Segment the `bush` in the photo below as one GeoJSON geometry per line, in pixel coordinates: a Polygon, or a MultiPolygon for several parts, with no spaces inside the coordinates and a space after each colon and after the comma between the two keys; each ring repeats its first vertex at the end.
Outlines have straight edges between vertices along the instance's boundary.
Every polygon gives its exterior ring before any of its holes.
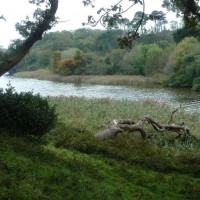
{"type": "Polygon", "coordinates": [[[39,95],[35,95],[31,92],[24,93],[24,92],[19,93],[15,92],[13,87],[9,86],[6,90],[0,89],[0,133],[4,132],[15,135],[20,136],[30,135],[41,136],[52,128],[55,124],[57,120],[57,115],[55,112],[55,106],[50,106],[48,99],[44,99],[39,95]]]}

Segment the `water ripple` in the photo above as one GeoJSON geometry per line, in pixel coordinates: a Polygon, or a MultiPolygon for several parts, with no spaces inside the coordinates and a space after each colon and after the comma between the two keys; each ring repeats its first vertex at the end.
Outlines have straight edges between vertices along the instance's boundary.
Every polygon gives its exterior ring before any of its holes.
{"type": "Polygon", "coordinates": [[[139,88],[123,86],[115,86],[93,85],[78,85],[52,82],[52,81],[29,79],[16,78],[7,76],[2,76],[0,79],[0,88],[6,88],[9,81],[13,87],[14,86],[17,92],[22,92],[33,91],[34,94],[38,93],[44,96],[74,96],[90,98],[108,98],[118,100],[124,100],[139,101],[152,100],[177,106],[180,106],[189,112],[200,112],[200,92],[193,92],[189,90],[183,89],[156,88],[139,88]]]}

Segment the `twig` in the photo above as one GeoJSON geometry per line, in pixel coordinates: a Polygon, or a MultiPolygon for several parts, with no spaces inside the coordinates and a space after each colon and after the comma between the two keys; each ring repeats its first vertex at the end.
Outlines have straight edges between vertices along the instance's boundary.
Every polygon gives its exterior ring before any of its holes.
{"type": "Polygon", "coordinates": [[[173,116],[180,108],[180,107],[176,109],[171,113],[170,119],[168,123],[168,125],[172,123],[173,121],[173,116]]]}

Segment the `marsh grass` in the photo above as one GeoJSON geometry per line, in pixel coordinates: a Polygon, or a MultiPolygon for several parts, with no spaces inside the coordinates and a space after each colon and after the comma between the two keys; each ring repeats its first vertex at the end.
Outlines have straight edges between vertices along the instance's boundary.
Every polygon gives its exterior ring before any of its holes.
{"type": "Polygon", "coordinates": [[[153,85],[157,83],[156,79],[155,79],[148,77],[139,76],[119,75],[114,75],[98,76],[86,75],[78,76],[74,75],[70,76],[61,76],[57,74],[53,74],[50,70],[46,69],[39,69],[41,70],[19,72],[13,75],[16,77],[27,78],[34,78],[42,80],[49,80],[53,81],[69,83],[82,84],[91,84],[110,85],[118,85],[137,86],[146,86],[153,85]]]}
{"type": "MultiPolygon", "coordinates": [[[[58,97],[51,100],[51,103],[56,105],[60,120],[65,123],[68,128],[72,127],[81,132],[87,131],[91,132],[95,132],[102,129],[102,125],[106,124],[115,119],[128,119],[130,118],[137,122],[142,117],[145,115],[149,115],[161,123],[166,124],[168,123],[172,112],[174,109],[163,103],[160,103],[152,100],[148,100],[139,102],[127,101],[119,101],[111,100],[107,98],[98,100],[99,99],[92,99],[88,100],[84,98],[74,97],[58,97]]],[[[173,123],[178,124],[184,122],[188,125],[191,130],[192,134],[200,137],[199,131],[200,127],[199,123],[200,117],[198,113],[191,114],[187,113],[182,110],[175,113],[173,123]]],[[[153,129],[150,130],[153,131],[153,129]]]]}
{"type": "Polygon", "coordinates": [[[55,129],[48,135],[49,139],[53,137],[51,140],[55,142],[56,147],[63,147],[69,149],[74,149],[89,154],[96,154],[110,158],[126,161],[131,164],[141,165],[145,167],[164,172],[167,171],[178,171],[181,173],[190,173],[198,176],[198,172],[200,172],[200,167],[198,167],[200,148],[199,131],[199,127],[198,122],[200,116],[196,115],[192,116],[184,112],[180,111],[174,116],[175,120],[174,123],[187,122],[188,126],[191,127],[191,131],[194,136],[188,141],[174,141],[175,133],[157,133],[146,123],[146,127],[149,132],[155,134],[155,137],[149,141],[143,141],[138,133],[130,134],[127,133],[121,134],[113,140],[109,140],[104,142],[95,139],[93,135],[99,131],[106,128],[101,126],[101,125],[109,123],[112,119],[130,118],[137,122],[142,117],[147,114],[164,124],[168,124],[172,109],[164,104],[151,101],[140,102],[118,101],[113,101],[108,99],[98,100],[93,99],[89,100],[82,98],[73,97],[67,98],[60,97],[52,100],[52,103],[57,103],[57,109],[62,123],[59,127],[60,130],[55,129]],[[187,157],[192,158],[194,162],[187,161],[187,157]],[[185,164],[182,165],[183,157],[185,158],[185,164]],[[193,165],[193,170],[189,169],[193,165]],[[57,134],[59,131],[59,137],[57,134]]]}
{"type": "MultiPolygon", "coordinates": [[[[174,117],[176,123],[183,121],[187,123],[196,137],[188,143],[181,141],[176,143],[172,142],[173,134],[165,133],[159,134],[153,139],[149,141],[143,141],[138,133],[132,134],[124,133],[119,135],[114,139],[103,141],[98,140],[93,137],[96,132],[105,129],[101,126],[117,118],[131,118],[136,121],[145,114],[149,114],[160,122],[164,123],[168,122],[172,109],[165,105],[150,100],[143,102],[113,101],[108,99],[96,100],[95,99],[87,100],[83,98],[71,97],[67,98],[61,97],[51,99],[52,104],[57,106],[57,111],[59,115],[59,121],[55,128],[48,133],[44,139],[45,143],[43,145],[31,142],[26,138],[17,138],[4,135],[0,135],[0,199],[22,200],[29,199],[48,199],[52,200],[75,199],[116,199],[135,199],[150,200],[171,199],[175,200],[186,199],[198,199],[200,195],[200,160],[199,123],[199,114],[191,115],[179,110],[174,117]]],[[[152,127],[147,130],[153,132],[152,127]]]]}

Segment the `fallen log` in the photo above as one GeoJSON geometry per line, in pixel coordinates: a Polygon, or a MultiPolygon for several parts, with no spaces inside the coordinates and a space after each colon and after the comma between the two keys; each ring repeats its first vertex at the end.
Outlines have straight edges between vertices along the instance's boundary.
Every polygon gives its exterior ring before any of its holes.
{"type": "MultiPolygon", "coordinates": [[[[144,127],[144,123],[148,123],[149,124],[153,127],[155,131],[160,132],[168,131],[173,132],[175,132],[177,134],[175,138],[176,139],[180,138],[182,136],[186,137],[190,135],[190,129],[184,124],[186,123],[179,124],[181,125],[171,124],[165,125],[155,120],[151,117],[147,115],[146,115],[140,119],[138,123],[137,123],[130,119],[124,119],[116,120],[116,119],[112,121],[107,125],[107,129],[106,129],[95,134],[95,137],[101,140],[105,140],[116,137],[119,133],[126,132],[124,131],[131,133],[135,132],[139,132],[143,140],[151,137],[152,134],[148,133],[147,132],[144,127]]],[[[172,121],[171,119],[170,122],[172,121]]]]}

